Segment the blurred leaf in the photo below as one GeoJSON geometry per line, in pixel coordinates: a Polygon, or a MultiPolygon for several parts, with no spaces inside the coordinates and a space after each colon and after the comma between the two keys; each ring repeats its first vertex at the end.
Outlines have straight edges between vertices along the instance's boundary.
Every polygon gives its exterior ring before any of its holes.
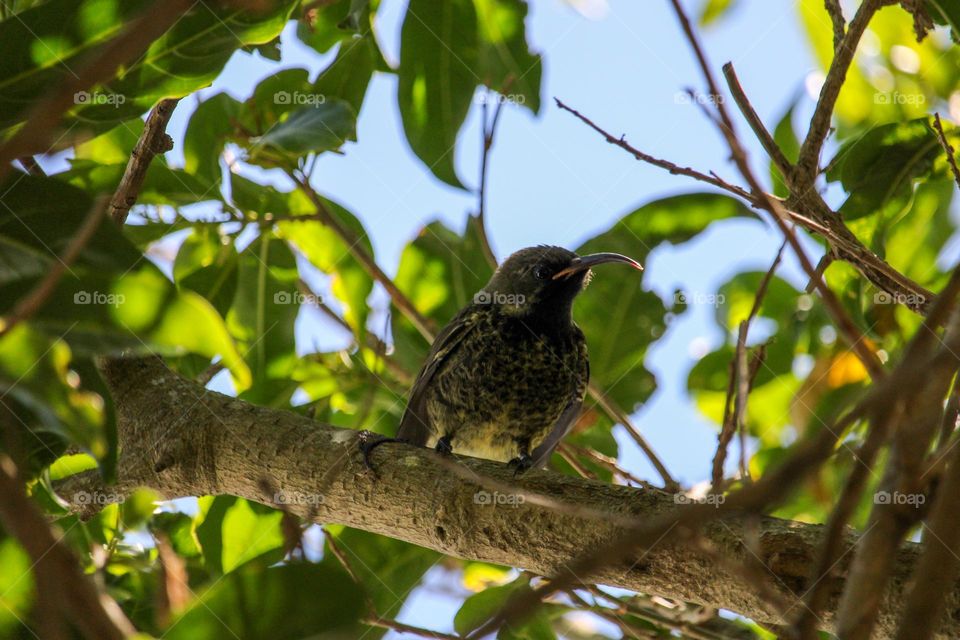
{"type": "Polygon", "coordinates": [[[469,110],[479,77],[475,73],[478,57],[477,18],[473,0],[450,0],[443,2],[428,0],[410,0],[402,26],[399,74],[398,102],[405,133],[411,148],[437,178],[455,187],[463,188],[454,169],[454,148],[458,132],[469,110]]]}
{"type": "Polygon", "coordinates": [[[226,315],[234,299],[237,287],[238,255],[231,238],[221,235],[215,227],[206,225],[195,226],[192,233],[185,239],[178,252],[173,264],[173,276],[178,285],[185,287],[199,294],[211,303],[221,316],[226,315]]]}
{"type": "MultiPolygon", "coordinates": [[[[327,527],[332,530],[340,546],[347,551],[350,557],[362,558],[363,562],[353,563],[353,568],[381,616],[392,618],[398,614],[405,601],[400,594],[408,594],[419,583],[426,572],[436,565],[441,556],[433,551],[398,540],[359,530],[343,527],[327,527]]],[[[331,553],[326,553],[321,564],[332,569],[341,567],[331,553]]]]}
{"type": "Polygon", "coordinates": [[[0,634],[7,638],[26,637],[14,631],[22,628],[21,624],[23,620],[29,619],[30,610],[35,597],[35,587],[32,569],[32,562],[20,545],[12,538],[0,539],[0,567],[4,567],[0,574],[0,634]]]}
{"type": "Polygon", "coordinates": [[[371,34],[343,42],[337,56],[319,75],[313,87],[318,94],[331,98],[339,98],[349,103],[355,113],[359,114],[367,88],[380,55],[375,39],[371,34]]]}
{"type": "Polygon", "coordinates": [[[739,0],[703,0],[703,4],[700,11],[699,20],[700,26],[709,26],[728,14],[739,4],[739,0]]]}
{"type": "Polygon", "coordinates": [[[356,32],[366,36],[370,31],[370,26],[368,0],[335,0],[331,2],[312,5],[303,20],[298,21],[296,36],[304,43],[313,48],[319,53],[324,53],[340,42],[349,42],[356,32]]]}
{"type": "Polygon", "coordinates": [[[240,253],[236,294],[227,318],[227,324],[232,334],[242,347],[253,374],[253,385],[242,397],[249,401],[270,406],[287,403],[296,385],[289,380],[289,374],[296,358],[294,325],[299,309],[298,272],[294,256],[284,242],[267,232],[261,235],[240,253]]]}
{"type": "MultiPolygon", "coordinates": [[[[475,225],[469,223],[462,237],[439,222],[433,222],[423,228],[416,239],[405,247],[394,280],[400,290],[412,300],[418,310],[439,327],[445,325],[462,307],[471,302],[474,294],[484,286],[493,273],[484,256],[475,225]]],[[[410,322],[400,314],[393,314],[391,319],[396,358],[408,370],[417,372],[429,346],[410,322]]]]}
{"type": "Polygon", "coordinates": [[[268,565],[279,560],[283,554],[284,537],[281,528],[282,512],[240,498],[229,496],[200,498],[202,516],[195,530],[207,566],[216,572],[225,574],[254,559],[263,557],[260,565],[268,565]]]}
{"type": "Polygon", "coordinates": [[[219,160],[226,141],[231,138],[241,116],[242,104],[225,93],[219,93],[203,101],[192,114],[187,127],[183,142],[184,170],[195,175],[209,183],[219,183],[221,178],[219,160]]]}
{"type": "Polygon", "coordinates": [[[509,96],[508,101],[528,108],[534,113],[539,113],[542,65],[540,56],[530,52],[525,35],[525,21],[528,10],[528,4],[521,0],[474,0],[479,30],[479,61],[478,74],[485,85],[505,96],[509,96]]]}
{"type": "MultiPolygon", "coordinates": [[[[796,99],[777,124],[773,133],[774,141],[781,150],[788,161],[792,163],[796,162],[799,154],[800,144],[793,126],[793,116],[797,101],[796,99]]],[[[770,172],[775,195],[784,198],[788,196],[789,192],[779,171],[771,161],[770,172]]]]}
{"type": "Polygon", "coordinates": [[[339,149],[346,141],[356,139],[356,116],[350,104],[345,101],[337,99],[331,99],[316,105],[295,110],[264,134],[251,140],[250,161],[256,163],[267,162],[285,167],[295,167],[297,159],[307,154],[339,149]]]}
{"type": "MultiPolygon", "coordinates": [[[[278,235],[290,241],[315,267],[332,276],[331,290],[344,307],[343,316],[359,337],[363,335],[369,310],[367,300],[373,288],[373,280],[366,270],[350,253],[350,247],[330,228],[314,219],[280,221],[277,225],[278,235]]],[[[327,211],[360,240],[360,247],[369,255],[373,256],[373,248],[365,229],[358,218],[338,204],[323,198],[327,211]]],[[[300,190],[289,194],[290,212],[295,215],[311,215],[315,213],[315,207],[300,190]]]]}
{"type": "MultiPolygon", "coordinates": [[[[66,126],[79,122],[83,125],[71,133],[75,136],[82,130],[105,131],[117,123],[137,117],[162,98],[185,96],[213,81],[235,50],[244,45],[270,42],[279,34],[297,2],[293,0],[264,2],[261,11],[246,11],[231,5],[196,6],[187,11],[169,31],[150,45],[145,54],[123,70],[121,77],[99,88],[78,94],[77,105],[67,117],[66,126]]],[[[7,134],[25,115],[24,106],[44,95],[49,87],[59,85],[71,69],[82,67],[82,62],[151,4],[145,0],[129,0],[121,3],[110,0],[51,0],[19,14],[17,19],[0,22],[0,40],[8,45],[10,55],[4,56],[0,70],[0,136],[7,134]]],[[[70,138],[64,138],[60,144],[69,144],[70,138]]]]}
{"type": "Polygon", "coordinates": [[[873,128],[862,136],[843,145],[838,152],[827,173],[828,180],[839,181],[850,195],[838,211],[847,221],[877,213],[883,210],[893,211],[901,209],[912,196],[913,180],[930,173],[936,158],[941,152],[937,138],[925,118],[903,123],[894,123],[873,128]]]}
{"type": "Polygon", "coordinates": [[[521,576],[512,582],[502,586],[490,587],[480,592],[470,596],[464,601],[454,618],[454,628],[458,634],[465,636],[479,627],[499,611],[511,597],[523,597],[519,594],[525,594],[529,595],[532,591],[527,577],[521,576]]]}
{"type": "MultiPolygon", "coordinates": [[[[639,275],[630,270],[613,266],[600,271],[575,304],[574,314],[586,336],[590,352],[591,378],[606,393],[629,412],[651,395],[657,385],[654,376],[642,365],[649,344],[661,337],[665,329],[666,309],[658,296],[642,290],[639,275]]],[[[714,194],[696,193],[667,198],[649,203],[623,217],[606,232],[588,241],[576,250],[579,255],[607,251],[619,252],[643,261],[652,249],[664,242],[679,243],[694,237],[715,221],[735,216],[750,216],[749,210],[734,199],[714,194]]]]}
{"type": "Polygon", "coordinates": [[[357,622],[363,612],[363,597],[361,591],[342,570],[337,571],[328,566],[305,563],[297,563],[267,568],[261,565],[248,565],[216,582],[199,596],[197,600],[167,628],[163,636],[169,640],[193,640],[200,638],[238,637],[247,640],[273,640],[277,638],[338,638],[361,637],[357,622]]]}

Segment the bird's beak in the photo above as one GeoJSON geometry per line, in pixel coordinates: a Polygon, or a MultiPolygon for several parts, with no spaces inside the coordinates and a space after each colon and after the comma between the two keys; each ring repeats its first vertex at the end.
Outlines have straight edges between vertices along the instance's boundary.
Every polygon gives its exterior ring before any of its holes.
{"type": "Polygon", "coordinates": [[[627,264],[639,270],[643,270],[642,265],[635,260],[626,256],[615,253],[606,252],[604,253],[597,253],[575,258],[572,260],[569,266],[556,273],[553,277],[554,280],[565,278],[577,273],[585,271],[599,264],[616,262],[627,264]]]}

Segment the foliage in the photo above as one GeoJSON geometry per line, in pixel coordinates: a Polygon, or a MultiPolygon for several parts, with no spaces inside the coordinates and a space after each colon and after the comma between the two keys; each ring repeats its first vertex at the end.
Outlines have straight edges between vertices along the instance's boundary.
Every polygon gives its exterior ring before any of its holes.
{"type": "MultiPolygon", "coordinates": [[[[259,11],[229,3],[200,3],[112,81],[93,89],[66,114],[55,150],[72,149],[68,169],[47,177],[16,174],[0,186],[0,311],[5,319],[54,267],[88,217],[117,186],[144,125],[140,117],[161,98],[190,96],[216,79],[232,56],[274,58],[282,28],[293,19],[297,39],[332,61],[314,78],[302,67],[279,70],[240,100],[224,92],[208,95],[193,110],[182,141],[183,167],[157,156],[147,174],[132,222],[121,230],[104,217],[38,312],[0,337],[0,393],[12,428],[0,447],[18,458],[34,493],[64,530],[73,549],[94,572],[91,544],[107,553],[95,570],[140,630],[163,637],[217,638],[225,623],[241,637],[374,637],[384,630],[363,625],[369,599],[380,616],[393,617],[439,560],[449,573],[476,568],[404,542],[332,526],[322,552],[290,554],[281,512],[236,497],[200,497],[198,505],[156,505],[148,493],[81,523],[50,496],[50,480],[91,467],[113,480],[118,446],[111,403],[95,368],[96,357],[158,351],[180,373],[197,378],[225,369],[213,385],[254,403],[301,412],[338,426],[393,433],[409,385],[430,346],[407,316],[394,309],[386,334],[373,320],[386,310],[360,254],[376,257],[361,220],[329,196],[316,197],[327,214],[358,241],[344,240],[288,176],[307,176],[319,154],[349,153],[372,74],[396,74],[399,117],[408,145],[437,179],[462,189],[453,161],[463,123],[488,88],[535,116],[543,107],[541,58],[528,44],[523,0],[411,0],[404,13],[399,64],[390,69],[373,35],[378,2],[270,0],[259,11]],[[186,567],[191,595],[181,610],[163,612],[154,603],[163,587],[157,541],[165,539],[186,567]],[[345,348],[320,350],[298,339],[297,326],[321,304],[351,335],[345,348]],[[346,573],[331,551],[335,543],[357,557],[358,582],[346,573]],[[153,258],[161,248],[176,253],[167,260],[153,258]]],[[[949,214],[954,188],[930,120],[931,107],[955,99],[960,77],[960,49],[935,36],[917,44],[909,14],[895,9],[881,11],[871,26],[883,75],[855,63],[841,93],[826,178],[843,202],[838,211],[861,241],[919,284],[934,290],[945,280],[939,256],[956,227],[949,214]],[[898,48],[908,48],[919,62],[912,72],[897,64],[898,48]]],[[[755,475],[777,463],[789,443],[820,426],[867,380],[864,370],[840,343],[819,300],[775,275],[757,312],[765,335],[747,342],[766,346],[745,416],[756,450],[748,464],[755,475]]],[[[27,108],[150,4],[144,0],[50,0],[13,3],[0,21],[0,141],[26,123],[27,108]]],[[[664,300],[645,285],[600,278],[582,294],[575,311],[591,349],[592,380],[616,403],[632,413],[656,392],[656,380],[643,362],[687,305],[681,299],[664,300]]],[[[478,226],[472,222],[461,232],[434,220],[403,249],[393,282],[430,324],[440,328],[491,276],[478,226]]],[[[726,195],[698,191],[642,203],[575,251],[617,251],[644,260],[661,245],[690,242],[731,219],[754,217],[746,206],[726,195]]],[[[687,380],[690,397],[704,416],[720,426],[738,324],[748,316],[763,272],[738,272],[719,288],[715,319],[721,343],[692,367],[687,380]]],[[[919,320],[868,286],[850,266],[834,265],[826,278],[876,349],[895,359],[919,320]]],[[[0,637],[19,637],[36,624],[29,558],[12,537],[0,536],[0,637]]],[[[452,623],[459,634],[475,629],[513,593],[530,589],[529,578],[493,568],[494,579],[474,584],[452,623]]],[[[809,521],[824,521],[853,458],[843,453],[779,514],[809,521]]],[[[615,460],[620,454],[612,420],[590,402],[570,441],[615,460]]],[[[798,11],[813,50],[824,69],[833,57],[832,33],[819,1],[805,0],[798,11]]],[[[503,637],[554,638],[564,626],[569,607],[555,602],[503,637]]],[[[797,99],[774,127],[774,137],[792,162],[798,153],[797,99]]],[[[929,0],[933,20],[957,31],[958,17],[950,2],[929,0]]],[[[704,1],[701,22],[713,23],[738,2],[704,1]]],[[[586,457],[579,464],[609,482],[614,474],[586,457]]],[[[786,196],[782,175],[771,168],[771,191],[786,196]]],[[[555,468],[573,475],[576,469],[556,455],[555,468]]],[[[318,191],[336,190],[316,177],[318,191]]]]}

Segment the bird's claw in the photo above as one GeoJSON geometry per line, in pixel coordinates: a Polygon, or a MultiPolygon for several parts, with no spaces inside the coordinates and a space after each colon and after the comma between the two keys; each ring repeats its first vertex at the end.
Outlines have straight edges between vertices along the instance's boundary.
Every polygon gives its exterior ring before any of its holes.
{"type": "Polygon", "coordinates": [[[435,446],[435,451],[442,455],[451,455],[453,451],[451,440],[449,436],[445,436],[438,440],[435,446]]]}
{"type": "Polygon", "coordinates": [[[514,475],[516,476],[521,474],[530,469],[533,465],[533,458],[523,452],[519,456],[509,461],[508,466],[514,468],[514,475]]]}
{"type": "Polygon", "coordinates": [[[406,439],[387,437],[383,437],[367,432],[362,432],[359,441],[359,448],[362,453],[365,467],[376,474],[376,470],[370,457],[374,449],[383,444],[388,443],[406,443],[406,439]]]}

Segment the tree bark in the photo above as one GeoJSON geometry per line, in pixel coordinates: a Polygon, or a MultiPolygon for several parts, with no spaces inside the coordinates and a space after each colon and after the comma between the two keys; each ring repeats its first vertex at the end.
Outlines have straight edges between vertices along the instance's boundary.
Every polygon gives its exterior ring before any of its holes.
{"type": "MultiPolygon", "coordinates": [[[[256,406],[209,390],[167,369],[158,358],[104,360],[101,370],[116,403],[120,449],[117,486],[104,487],[95,471],[79,474],[61,482],[57,491],[82,514],[93,514],[105,501],[120,500],[138,486],[150,487],[166,497],[230,494],[272,506],[280,501],[295,515],[321,523],[338,523],[399,539],[456,557],[513,566],[550,577],[578,555],[625,535],[624,517],[651,518],[679,508],[675,495],[656,490],[632,488],[565,476],[548,471],[531,471],[516,479],[506,465],[470,458],[458,459],[468,474],[477,473],[477,481],[466,480],[430,451],[401,444],[385,444],[374,451],[375,473],[365,467],[359,448],[361,432],[325,425],[292,413],[256,406]],[[518,494],[494,497],[482,477],[518,487],[518,494]],[[571,506],[567,509],[550,508],[522,496],[539,494],[571,506]],[[587,517],[585,510],[608,512],[610,518],[587,517]]],[[[785,624],[750,584],[685,544],[676,544],[669,533],[651,549],[608,563],[583,580],[730,610],[760,622],[785,624]]],[[[793,601],[804,593],[808,573],[815,564],[824,527],[763,516],[747,536],[740,516],[725,512],[701,531],[716,550],[734,560],[759,558],[779,589],[793,601]]],[[[891,637],[899,619],[904,586],[918,557],[918,545],[906,544],[897,553],[893,578],[883,600],[876,629],[878,637],[891,637]]],[[[960,590],[955,583],[948,599],[940,637],[960,637],[960,590]]],[[[843,582],[837,578],[822,623],[830,629],[843,582]]],[[[851,533],[846,543],[847,551],[857,540],[851,533]]],[[[852,554],[844,553],[841,567],[852,554]]]]}

